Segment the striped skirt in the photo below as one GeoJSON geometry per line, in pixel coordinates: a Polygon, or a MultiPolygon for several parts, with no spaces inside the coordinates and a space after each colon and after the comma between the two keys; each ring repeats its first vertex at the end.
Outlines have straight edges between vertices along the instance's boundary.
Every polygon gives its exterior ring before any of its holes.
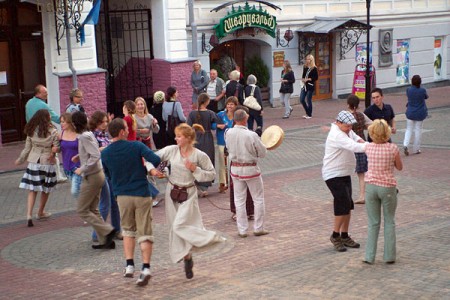
{"type": "Polygon", "coordinates": [[[29,163],[27,167],[26,171],[21,180],[19,187],[20,188],[38,192],[43,192],[48,193],[52,191],[55,187],[57,183],[56,170],[56,165],[42,165],[38,163],[29,163]]]}

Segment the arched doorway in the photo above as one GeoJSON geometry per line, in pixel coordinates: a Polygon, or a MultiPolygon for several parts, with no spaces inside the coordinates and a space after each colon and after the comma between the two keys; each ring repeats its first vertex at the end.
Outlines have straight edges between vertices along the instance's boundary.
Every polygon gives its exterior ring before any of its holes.
{"type": "Polygon", "coordinates": [[[270,97],[269,88],[271,85],[270,77],[271,78],[272,63],[271,58],[271,46],[262,41],[254,39],[237,39],[235,40],[226,41],[217,46],[211,51],[209,56],[210,60],[210,67],[218,70],[219,76],[226,81],[228,78],[228,72],[235,69],[236,65],[240,67],[241,74],[243,74],[243,78],[241,78],[241,83],[245,84],[246,77],[252,73],[258,78],[258,84],[262,88],[263,96],[263,101],[267,101],[270,97]],[[268,76],[264,76],[264,80],[262,74],[258,74],[254,71],[249,71],[249,66],[246,62],[255,57],[260,58],[260,60],[267,72],[268,76]],[[261,86],[260,83],[264,83],[261,86]]]}
{"type": "Polygon", "coordinates": [[[43,38],[41,14],[38,11],[37,6],[33,4],[20,2],[19,0],[8,0],[0,2],[0,114],[2,142],[7,143],[24,139],[23,129],[25,122],[25,104],[34,94],[34,88],[38,83],[45,84],[45,68],[43,38]]]}

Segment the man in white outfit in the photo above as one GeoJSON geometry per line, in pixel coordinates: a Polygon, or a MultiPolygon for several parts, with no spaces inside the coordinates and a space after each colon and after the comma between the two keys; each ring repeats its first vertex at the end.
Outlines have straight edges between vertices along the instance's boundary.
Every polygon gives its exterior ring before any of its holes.
{"type": "Polygon", "coordinates": [[[333,244],[336,251],[341,252],[345,252],[348,248],[359,248],[360,244],[356,242],[348,235],[351,215],[351,211],[355,208],[352,198],[352,191],[351,176],[354,172],[356,163],[354,153],[365,152],[366,142],[352,131],[352,125],[358,122],[349,111],[341,111],[332,125],[325,144],[325,153],[323,161],[322,176],[334,198],[334,225],[332,234],[330,240],[333,244]]]}
{"type": "Polygon", "coordinates": [[[264,194],[264,189],[261,175],[261,171],[257,164],[259,158],[265,157],[267,151],[260,138],[257,134],[246,127],[248,118],[248,114],[242,109],[237,109],[234,114],[235,126],[225,132],[225,139],[231,163],[231,170],[230,172],[234,187],[234,198],[236,209],[238,235],[243,238],[247,237],[248,223],[246,208],[247,186],[251,194],[254,204],[255,209],[254,232],[254,236],[261,236],[270,233],[264,230],[264,217],[265,213],[264,194]]]}

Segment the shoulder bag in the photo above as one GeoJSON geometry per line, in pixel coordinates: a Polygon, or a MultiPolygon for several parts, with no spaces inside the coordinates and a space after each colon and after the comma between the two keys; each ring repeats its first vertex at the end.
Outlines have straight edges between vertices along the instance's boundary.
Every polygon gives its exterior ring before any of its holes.
{"type": "Polygon", "coordinates": [[[251,93],[249,96],[245,97],[243,104],[248,107],[254,110],[259,111],[261,110],[261,107],[257,100],[254,96],[254,91],[256,87],[257,86],[253,86],[251,92],[251,93]]]}
{"type": "Polygon", "coordinates": [[[174,131],[177,126],[181,123],[182,123],[178,116],[179,115],[175,116],[175,108],[176,102],[173,102],[172,112],[171,115],[168,116],[167,125],[168,123],[167,131],[167,135],[169,138],[173,138],[175,137],[175,133],[174,131]]]}

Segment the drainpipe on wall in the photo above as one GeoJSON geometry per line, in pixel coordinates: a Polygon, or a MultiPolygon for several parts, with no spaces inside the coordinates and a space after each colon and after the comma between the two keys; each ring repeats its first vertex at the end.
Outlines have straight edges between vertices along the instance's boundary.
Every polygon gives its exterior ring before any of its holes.
{"type": "Polygon", "coordinates": [[[197,39],[197,26],[195,22],[194,11],[194,0],[188,0],[189,14],[189,23],[191,27],[192,33],[192,57],[196,57],[198,56],[197,39]]]}
{"type": "Polygon", "coordinates": [[[72,76],[73,88],[77,88],[77,77],[75,68],[73,66],[72,56],[72,52],[70,36],[70,27],[68,17],[68,13],[67,0],[64,0],[64,22],[66,30],[66,38],[67,46],[68,62],[69,68],[72,72],[72,76]]]}

